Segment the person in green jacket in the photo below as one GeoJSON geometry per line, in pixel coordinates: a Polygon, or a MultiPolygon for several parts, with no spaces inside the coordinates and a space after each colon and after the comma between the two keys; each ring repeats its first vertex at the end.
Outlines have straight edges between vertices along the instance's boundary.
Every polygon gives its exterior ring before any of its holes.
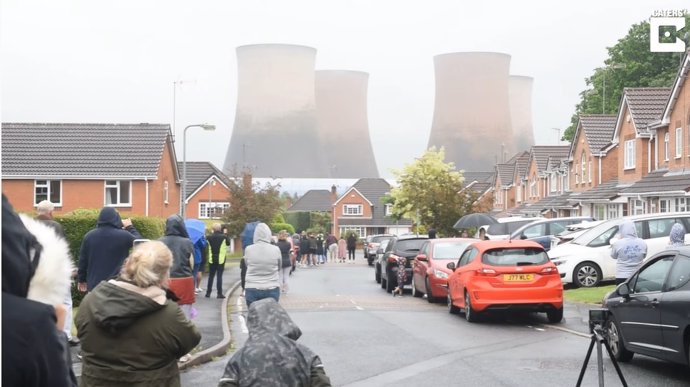
{"type": "Polygon", "coordinates": [[[214,276],[217,276],[217,298],[223,299],[224,297],[222,283],[224,267],[228,242],[227,234],[222,231],[220,223],[215,223],[212,227],[213,233],[207,238],[209,245],[208,252],[209,272],[207,288],[205,297],[209,298],[212,291],[214,276]]]}
{"type": "Polygon", "coordinates": [[[82,352],[82,373],[80,387],[132,387],[181,386],[177,359],[188,353],[199,343],[201,336],[196,327],[186,317],[176,302],[166,298],[174,293],[166,292],[173,257],[171,251],[161,241],[151,241],[137,245],[125,262],[118,278],[102,282],[86,295],[81,304],[76,319],[82,352]]]}

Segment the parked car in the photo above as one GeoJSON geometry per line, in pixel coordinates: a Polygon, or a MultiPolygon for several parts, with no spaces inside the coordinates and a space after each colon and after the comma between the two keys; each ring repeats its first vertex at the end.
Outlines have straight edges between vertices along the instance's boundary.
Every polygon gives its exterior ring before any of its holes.
{"type": "MultiPolygon", "coordinates": [[[[647,257],[651,256],[663,250],[669,242],[670,229],[674,223],[682,223],[687,233],[690,228],[690,213],[684,213],[669,213],[638,215],[608,220],[588,230],[569,243],[558,245],[551,249],[548,254],[551,259],[558,268],[563,282],[572,284],[579,287],[591,287],[596,286],[603,280],[615,280],[616,260],[610,257],[610,242],[618,233],[618,226],[626,219],[633,221],[639,237],[645,240],[647,247],[647,257]]],[[[686,234],[685,241],[690,243],[690,234],[686,234]]]]}
{"type": "Polygon", "coordinates": [[[559,323],[563,317],[563,286],[556,267],[549,259],[542,246],[533,241],[513,240],[511,241],[483,241],[470,244],[463,253],[457,263],[452,262],[448,263],[448,268],[453,271],[448,280],[448,309],[450,313],[456,313],[463,309],[466,320],[471,322],[477,321],[481,314],[488,311],[520,311],[545,312],[550,323],[559,323]]]}
{"type": "Polygon", "coordinates": [[[387,247],[391,240],[392,239],[384,239],[380,244],[374,261],[375,267],[375,279],[377,283],[381,284],[381,269],[382,265],[381,265],[384,254],[387,247]]]}
{"type": "Polygon", "coordinates": [[[609,310],[607,325],[607,339],[615,358],[623,362],[630,361],[635,353],[642,354],[690,366],[690,320],[687,315],[690,310],[690,245],[663,251],[650,258],[636,273],[605,297],[603,305],[609,310]]]}
{"type": "Polygon", "coordinates": [[[581,235],[589,229],[594,227],[604,222],[605,221],[585,221],[585,222],[568,225],[565,230],[557,235],[555,236],[559,241],[555,244],[560,244],[567,243],[571,241],[577,237],[581,235]]]}
{"type": "Polygon", "coordinates": [[[397,280],[398,262],[398,258],[406,258],[405,269],[407,273],[406,282],[401,286],[410,285],[412,280],[412,267],[411,262],[417,255],[421,247],[428,239],[428,235],[412,235],[399,236],[392,238],[386,248],[380,261],[381,271],[381,286],[386,292],[390,292],[398,285],[397,280]]]}
{"type": "MultiPolygon", "coordinates": [[[[479,227],[486,229],[486,237],[490,240],[501,240],[508,239],[513,232],[526,224],[545,219],[541,217],[506,217],[504,218],[498,218],[497,223],[479,227]]],[[[474,237],[478,237],[479,230],[478,228],[477,235],[474,237]]]]}
{"type": "Polygon", "coordinates": [[[378,250],[381,241],[395,237],[391,234],[379,234],[377,235],[372,235],[367,237],[364,243],[364,256],[370,266],[372,266],[378,250]]]}
{"type": "Polygon", "coordinates": [[[510,239],[525,239],[534,241],[542,245],[546,251],[550,250],[552,246],[558,244],[558,239],[554,236],[565,231],[567,226],[572,224],[581,223],[584,221],[594,221],[595,219],[591,217],[565,217],[563,218],[556,218],[539,220],[520,227],[511,234],[510,239]]]}
{"type": "Polygon", "coordinates": [[[422,297],[425,293],[429,303],[445,300],[447,299],[447,278],[453,272],[447,268],[447,264],[452,261],[457,261],[462,253],[469,244],[477,241],[477,239],[467,238],[441,238],[439,239],[431,239],[423,244],[418,254],[412,262],[412,295],[415,297],[422,297]]]}

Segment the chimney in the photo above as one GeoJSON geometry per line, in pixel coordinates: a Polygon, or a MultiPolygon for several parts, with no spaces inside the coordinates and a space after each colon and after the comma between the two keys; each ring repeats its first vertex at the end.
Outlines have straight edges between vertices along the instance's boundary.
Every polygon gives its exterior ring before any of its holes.
{"type": "Polygon", "coordinates": [[[336,202],[337,198],[337,193],[336,186],[332,184],[330,196],[331,198],[331,204],[333,204],[336,202]]]}

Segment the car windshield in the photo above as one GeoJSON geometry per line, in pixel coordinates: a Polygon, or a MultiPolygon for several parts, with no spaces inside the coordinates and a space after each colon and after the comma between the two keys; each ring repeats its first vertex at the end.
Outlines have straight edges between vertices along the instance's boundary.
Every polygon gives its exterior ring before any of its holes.
{"type": "Polygon", "coordinates": [[[502,248],[500,249],[493,249],[484,253],[482,257],[482,263],[494,266],[512,266],[535,265],[540,265],[548,262],[548,257],[543,249],[533,248],[502,248]]]}
{"type": "Polygon", "coordinates": [[[410,239],[406,240],[405,239],[396,241],[394,248],[396,251],[403,252],[411,252],[418,251],[422,245],[428,239],[410,239]]]}
{"type": "Polygon", "coordinates": [[[457,260],[460,256],[469,243],[470,242],[444,242],[435,244],[433,250],[433,258],[439,260],[457,260]]]}

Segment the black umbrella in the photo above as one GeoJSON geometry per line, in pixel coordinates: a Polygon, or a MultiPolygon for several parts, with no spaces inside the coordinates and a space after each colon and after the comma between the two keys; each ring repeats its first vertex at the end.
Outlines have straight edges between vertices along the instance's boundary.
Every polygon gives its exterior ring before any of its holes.
{"type": "Polygon", "coordinates": [[[453,227],[456,229],[465,229],[483,226],[483,225],[499,223],[492,217],[484,213],[472,213],[462,217],[457,221],[453,227]]]}

